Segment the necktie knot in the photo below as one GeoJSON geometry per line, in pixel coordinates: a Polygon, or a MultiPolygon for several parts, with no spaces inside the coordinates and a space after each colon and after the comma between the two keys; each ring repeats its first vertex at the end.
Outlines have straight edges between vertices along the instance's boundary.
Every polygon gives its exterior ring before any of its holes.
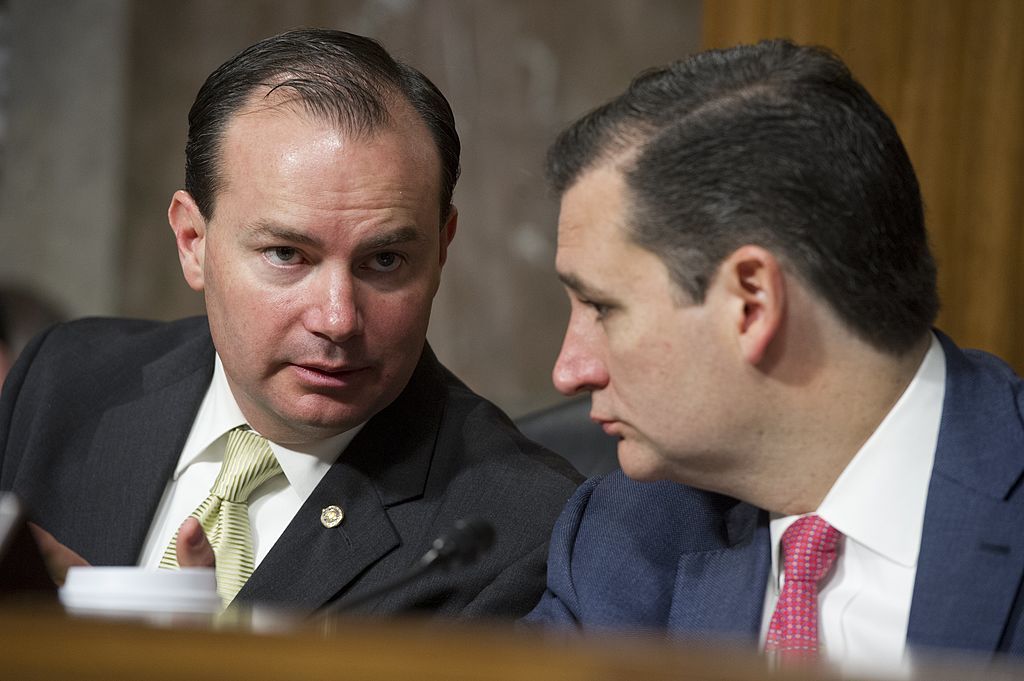
{"type": "Polygon", "coordinates": [[[810,515],[799,518],[784,533],[781,540],[786,581],[819,582],[828,572],[835,561],[837,544],[841,534],[818,515],[810,515]]]}
{"type": "Polygon", "coordinates": [[[266,439],[248,428],[238,428],[229,432],[224,461],[210,493],[224,500],[243,504],[257,488],[269,479],[280,473],[281,469],[266,439]]]}

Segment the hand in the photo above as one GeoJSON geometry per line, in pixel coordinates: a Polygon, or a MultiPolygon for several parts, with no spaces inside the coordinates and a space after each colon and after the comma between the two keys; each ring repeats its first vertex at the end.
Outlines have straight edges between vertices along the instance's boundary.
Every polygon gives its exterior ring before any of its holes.
{"type": "MultiPolygon", "coordinates": [[[[50,577],[58,587],[63,586],[69,566],[90,566],[87,561],[74,551],[57,541],[53,535],[36,524],[29,521],[28,526],[38,546],[50,577]]],[[[199,522],[194,518],[188,517],[179,529],[176,547],[177,557],[180,567],[213,567],[215,563],[214,552],[199,522]]]]}
{"type": "Polygon", "coordinates": [[[28,526],[38,546],[43,559],[51,578],[58,587],[64,585],[68,568],[74,566],[89,566],[88,562],[78,554],[56,540],[51,534],[34,523],[29,522],[28,526]]]}
{"type": "Polygon", "coordinates": [[[177,559],[180,567],[215,567],[215,554],[198,520],[190,516],[183,522],[178,531],[176,546],[177,559]]]}

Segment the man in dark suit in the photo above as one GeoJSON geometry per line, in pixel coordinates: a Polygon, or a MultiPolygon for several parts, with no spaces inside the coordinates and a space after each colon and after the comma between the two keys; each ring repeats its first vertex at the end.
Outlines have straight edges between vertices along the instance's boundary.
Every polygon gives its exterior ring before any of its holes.
{"type": "Polygon", "coordinates": [[[495,526],[495,548],[470,569],[426,578],[361,604],[377,614],[415,609],[449,614],[514,616],[530,609],[541,593],[549,529],[577,480],[570,466],[521,436],[502,413],[463,385],[437,362],[425,341],[430,309],[457,221],[451,197],[459,171],[459,143],[451,110],[442,94],[418,71],[395,61],[374,41],[337,31],[301,29],[261,41],[220,66],[205,82],[189,115],[185,189],[174,193],[168,213],[186,281],[205,296],[208,316],[171,323],[91,319],[57,327],[37,339],[24,353],[5,384],[0,411],[0,487],[23,496],[56,569],[75,563],[160,565],[217,563],[218,579],[230,568],[239,601],[271,603],[308,610],[357,599],[409,569],[456,520],[477,515],[495,526]],[[250,493],[234,496],[246,483],[228,483],[214,507],[243,503],[249,531],[187,518],[229,474],[252,464],[268,477],[250,493]],[[257,444],[229,467],[238,432],[257,444]]]}
{"type": "Polygon", "coordinates": [[[549,155],[549,174],[562,198],[556,266],[571,299],[571,316],[553,379],[563,393],[592,392],[592,418],[617,438],[621,472],[587,482],[569,503],[552,536],[547,593],[527,620],[592,628],[663,628],[687,638],[748,641],[783,657],[814,657],[821,645],[830,661],[887,665],[905,663],[908,651],[927,647],[1024,652],[1021,587],[1024,563],[1022,383],[1005,364],[983,353],[964,352],[931,327],[939,305],[916,176],[893,124],[835,56],[823,50],[774,41],[704,54],[640,75],[624,94],[580,119],[558,138],[549,155]]]}

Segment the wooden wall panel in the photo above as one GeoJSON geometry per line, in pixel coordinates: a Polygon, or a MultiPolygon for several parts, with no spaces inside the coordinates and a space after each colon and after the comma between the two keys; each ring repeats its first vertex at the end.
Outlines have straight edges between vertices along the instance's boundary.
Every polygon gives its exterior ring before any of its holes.
{"type": "Polygon", "coordinates": [[[1024,2],[1016,0],[704,0],[703,46],[722,47],[779,36],[827,46],[840,55],[896,122],[916,168],[922,186],[932,244],[939,263],[939,281],[943,304],[938,324],[963,345],[985,348],[1009,360],[1019,372],[1024,371],[1024,98],[1024,2]]]}

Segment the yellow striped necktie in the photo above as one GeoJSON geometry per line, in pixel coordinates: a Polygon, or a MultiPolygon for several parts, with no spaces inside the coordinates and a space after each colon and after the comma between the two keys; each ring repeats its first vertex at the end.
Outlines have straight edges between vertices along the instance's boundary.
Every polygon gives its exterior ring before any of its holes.
{"type": "MultiPolygon", "coordinates": [[[[190,516],[198,519],[215,553],[217,590],[225,606],[230,603],[254,571],[254,555],[249,517],[248,498],[261,484],[283,472],[267,440],[250,429],[245,427],[232,430],[229,434],[223,463],[209,495],[190,516]]],[[[177,569],[176,532],[169,544],[160,563],[161,568],[177,569]]]]}

